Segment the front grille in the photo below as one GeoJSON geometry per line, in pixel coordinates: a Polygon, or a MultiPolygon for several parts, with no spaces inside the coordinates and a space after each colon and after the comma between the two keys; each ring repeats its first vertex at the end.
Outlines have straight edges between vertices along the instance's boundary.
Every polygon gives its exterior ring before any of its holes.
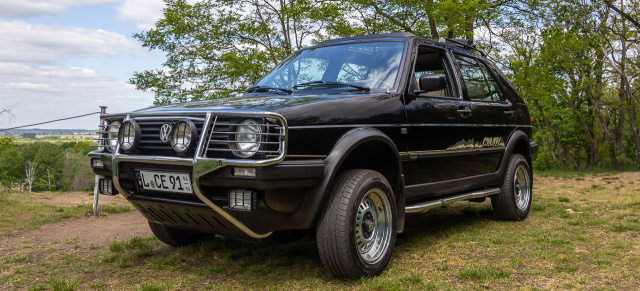
{"type": "MultiPolygon", "coordinates": [[[[247,119],[247,117],[233,116],[216,116],[210,128],[210,134],[208,143],[205,154],[210,158],[240,158],[234,154],[234,146],[237,142],[235,141],[237,132],[237,128],[242,120],[247,119]]],[[[255,134],[259,136],[261,146],[250,159],[262,159],[281,155],[283,151],[282,142],[284,139],[284,132],[281,121],[269,118],[257,118],[258,123],[261,129],[261,133],[255,134]]]]}
{"type": "MultiPolygon", "coordinates": [[[[154,120],[136,119],[136,121],[139,125],[141,129],[141,134],[142,134],[137,154],[144,155],[176,156],[178,156],[177,152],[172,148],[170,143],[165,143],[160,140],[160,128],[165,124],[169,124],[173,125],[183,118],[176,118],[178,119],[154,120]]],[[[197,126],[198,137],[202,136],[202,132],[204,120],[203,118],[194,118],[190,120],[197,126]]],[[[186,156],[193,157],[193,151],[186,156]]],[[[198,138],[192,141],[198,143],[198,138]]]]}

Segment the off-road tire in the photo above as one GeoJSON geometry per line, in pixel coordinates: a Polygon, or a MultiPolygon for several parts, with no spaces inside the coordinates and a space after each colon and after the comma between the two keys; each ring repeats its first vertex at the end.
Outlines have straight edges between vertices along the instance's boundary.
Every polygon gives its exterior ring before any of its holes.
{"type": "Polygon", "coordinates": [[[492,208],[497,218],[505,220],[514,221],[524,220],[528,215],[531,206],[532,196],[532,185],[533,179],[531,169],[526,159],[521,154],[513,154],[510,158],[504,180],[501,189],[501,193],[491,197],[492,208]]]}
{"type": "Polygon", "coordinates": [[[162,242],[166,244],[174,247],[178,247],[187,245],[192,244],[200,240],[206,236],[205,234],[192,232],[185,230],[173,228],[169,227],[165,225],[152,222],[149,222],[150,229],[157,238],[162,242]]]}
{"type": "Polygon", "coordinates": [[[361,169],[342,172],[334,183],[333,192],[326,205],[317,226],[316,232],[319,254],[324,265],[335,277],[352,278],[378,275],[384,271],[390,259],[396,240],[396,228],[397,212],[395,198],[391,187],[386,178],[376,171],[361,169]]]}

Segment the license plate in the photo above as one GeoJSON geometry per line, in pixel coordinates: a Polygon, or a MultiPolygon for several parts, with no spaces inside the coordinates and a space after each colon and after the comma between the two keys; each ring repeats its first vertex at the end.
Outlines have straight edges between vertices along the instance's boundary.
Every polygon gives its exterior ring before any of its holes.
{"type": "Polygon", "coordinates": [[[160,191],[176,193],[186,193],[191,194],[192,192],[190,177],[188,173],[161,172],[157,171],[138,170],[136,174],[139,184],[143,189],[148,190],[160,191]]]}

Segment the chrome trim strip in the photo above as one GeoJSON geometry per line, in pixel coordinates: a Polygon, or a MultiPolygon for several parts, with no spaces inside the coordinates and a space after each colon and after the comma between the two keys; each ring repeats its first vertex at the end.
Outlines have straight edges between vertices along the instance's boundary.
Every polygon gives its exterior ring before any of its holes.
{"type": "MultiPolygon", "coordinates": [[[[194,153],[194,157],[199,158],[197,157],[202,157],[205,152],[206,154],[206,151],[202,151],[204,147],[205,143],[205,140],[207,136],[207,131],[211,122],[212,117],[212,113],[207,113],[206,118],[205,116],[204,121],[199,138],[200,138],[199,142],[196,148],[196,152],[194,153]]],[[[207,146],[208,148],[208,143],[207,146]]]]}
{"type": "Polygon", "coordinates": [[[473,127],[511,127],[530,128],[533,126],[524,124],[523,125],[511,124],[439,124],[433,123],[435,124],[363,124],[341,125],[321,125],[299,126],[290,126],[289,129],[298,129],[321,128],[351,128],[370,127],[374,128],[381,127],[396,127],[419,126],[423,126],[442,127],[446,126],[453,127],[460,127],[464,126],[473,127]]]}
{"type": "Polygon", "coordinates": [[[168,120],[174,119],[178,120],[182,119],[186,119],[198,121],[203,121],[207,118],[184,116],[167,116],[157,115],[155,116],[148,116],[150,117],[143,116],[137,117],[133,117],[133,119],[138,120],[146,120],[144,121],[151,120],[165,120],[170,119],[168,120]]]}
{"type": "Polygon", "coordinates": [[[415,151],[399,152],[400,157],[407,160],[411,157],[415,155],[416,158],[441,157],[462,155],[473,154],[481,154],[500,153],[505,151],[506,147],[489,147],[487,148],[477,148],[457,150],[437,150],[419,151],[415,151]]]}
{"type": "Polygon", "coordinates": [[[123,154],[118,154],[117,157],[118,162],[135,162],[153,164],[165,164],[181,166],[193,166],[193,159],[187,158],[170,157],[160,156],[134,156],[123,154]]]}
{"type": "Polygon", "coordinates": [[[405,208],[405,213],[424,213],[433,208],[439,207],[445,205],[445,203],[449,203],[458,201],[471,199],[484,197],[499,194],[502,190],[499,188],[491,188],[482,190],[466,193],[444,198],[420,203],[411,205],[407,205],[405,208]]]}
{"type": "MultiPolygon", "coordinates": [[[[210,141],[212,140],[213,134],[213,130],[211,130],[211,132],[208,138],[206,143],[206,147],[204,151],[204,153],[208,152],[210,141]]],[[[217,116],[216,114],[214,121],[213,119],[213,124],[216,124],[217,120],[217,116]]],[[[208,131],[208,126],[207,129],[208,131]]],[[[200,155],[199,157],[201,157],[200,155]]]]}

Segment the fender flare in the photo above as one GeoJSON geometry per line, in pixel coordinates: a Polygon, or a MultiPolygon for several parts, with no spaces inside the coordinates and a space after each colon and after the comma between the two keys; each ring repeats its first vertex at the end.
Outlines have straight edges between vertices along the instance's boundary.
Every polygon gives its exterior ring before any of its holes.
{"type": "Polygon", "coordinates": [[[509,159],[513,152],[517,144],[522,140],[526,141],[527,147],[527,152],[525,158],[529,164],[530,170],[532,170],[531,151],[529,140],[529,137],[522,131],[516,128],[510,136],[508,141],[500,164],[499,177],[504,177],[507,167],[508,167],[509,159]]]}
{"type": "Polygon", "coordinates": [[[398,229],[400,233],[404,226],[404,182],[402,178],[402,166],[400,156],[397,147],[389,137],[379,130],[371,127],[357,128],[349,131],[340,137],[325,160],[324,172],[322,181],[317,186],[310,190],[301,208],[308,211],[299,211],[294,214],[297,221],[300,221],[299,228],[309,228],[315,223],[325,202],[331,193],[331,188],[337,175],[337,171],[342,165],[351,152],[359,146],[367,142],[376,141],[382,142],[388,146],[395,154],[395,158],[397,165],[398,177],[396,177],[394,195],[397,202],[398,214],[398,229]]]}

